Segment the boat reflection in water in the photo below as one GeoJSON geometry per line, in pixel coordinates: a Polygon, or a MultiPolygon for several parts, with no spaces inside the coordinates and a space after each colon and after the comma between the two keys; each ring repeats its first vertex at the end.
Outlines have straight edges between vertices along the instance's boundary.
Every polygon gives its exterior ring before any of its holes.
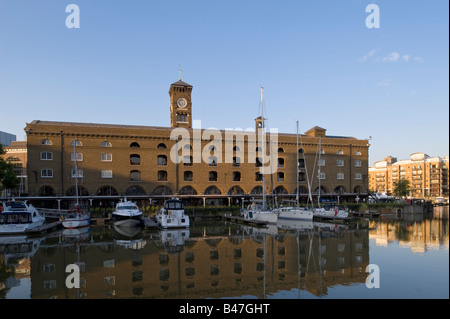
{"type": "MultiPolygon", "coordinates": [[[[238,297],[275,298],[285,298],[286,294],[291,298],[324,297],[335,287],[347,288],[365,285],[367,274],[364,269],[371,263],[369,256],[369,235],[373,233],[376,238],[383,236],[380,232],[387,224],[402,227],[402,221],[377,221],[378,226],[372,221],[363,220],[359,223],[344,224],[289,221],[266,228],[257,228],[221,221],[193,222],[189,229],[150,230],[143,228],[136,228],[127,233],[120,233],[111,226],[92,225],[87,233],[73,234],[58,232],[51,233],[32,243],[23,238],[25,244],[33,253],[28,256],[27,271],[18,272],[18,263],[10,264],[12,248],[0,237],[0,253],[1,267],[12,267],[13,271],[0,283],[0,287],[7,287],[21,276],[27,277],[33,284],[22,287],[24,298],[57,298],[64,299],[81,298],[94,299],[117,298],[125,299],[138,298],[166,299],[179,298],[186,299],[238,297]],[[80,265],[80,289],[67,289],[65,282],[67,265],[74,263],[80,265]]],[[[433,232],[442,228],[433,224],[441,223],[448,229],[448,220],[432,220],[413,223],[409,222],[409,230],[414,231],[414,227],[433,232]],[[421,222],[427,227],[419,227],[421,222]]],[[[430,233],[429,238],[440,237],[440,242],[448,247],[448,232],[430,233]]],[[[8,287],[4,294],[8,299],[8,287]]],[[[22,246],[15,244],[15,250],[22,246]]],[[[349,294],[348,298],[358,298],[349,294]]]]}

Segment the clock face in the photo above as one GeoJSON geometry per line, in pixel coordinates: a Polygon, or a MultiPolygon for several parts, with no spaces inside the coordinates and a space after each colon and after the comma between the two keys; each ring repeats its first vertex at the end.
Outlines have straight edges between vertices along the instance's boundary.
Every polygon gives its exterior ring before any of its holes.
{"type": "Polygon", "coordinates": [[[180,98],[177,101],[178,108],[179,107],[183,108],[187,106],[187,102],[186,99],[182,98],[180,98]]]}

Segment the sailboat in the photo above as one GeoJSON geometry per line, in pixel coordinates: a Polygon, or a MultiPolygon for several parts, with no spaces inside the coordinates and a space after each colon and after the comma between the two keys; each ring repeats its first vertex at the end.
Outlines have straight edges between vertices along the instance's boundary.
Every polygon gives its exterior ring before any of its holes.
{"type": "MultiPolygon", "coordinates": [[[[313,211],[307,208],[303,208],[299,207],[299,192],[298,175],[299,171],[298,150],[297,152],[297,184],[296,203],[296,207],[281,207],[277,209],[278,217],[280,219],[298,220],[302,220],[311,221],[313,218],[313,211]]],[[[297,122],[297,151],[298,149],[298,120],[297,122]]]]}
{"type": "Polygon", "coordinates": [[[320,183],[321,179],[320,174],[320,166],[321,144],[321,137],[319,137],[319,142],[318,151],[319,157],[318,164],[319,162],[318,171],[318,179],[319,183],[318,192],[318,207],[314,208],[313,211],[313,216],[319,218],[327,218],[331,219],[338,218],[347,218],[348,216],[348,212],[343,210],[340,210],[338,206],[332,207],[332,205],[328,205],[327,207],[322,207],[320,198],[321,192],[321,187],[320,183]]]}
{"type": "Polygon", "coordinates": [[[75,140],[73,141],[74,147],[75,164],[76,184],[76,203],[74,207],[65,214],[67,215],[63,217],[61,221],[62,227],[70,229],[84,227],[89,226],[91,221],[89,215],[82,206],[79,201],[78,178],[77,155],[76,151],[76,147],[77,141],[75,140]]]}
{"type": "MultiPolygon", "coordinates": [[[[263,186],[262,188],[263,196],[262,202],[260,203],[254,200],[241,214],[244,219],[249,220],[261,221],[274,224],[277,223],[278,217],[278,213],[275,211],[267,209],[266,195],[265,184],[265,173],[263,172],[262,176],[263,186]]],[[[263,108],[263,87],[261,87],[261,119],[262,123],[260,131],[261,131],[262,153],[262,166],[264,171],[264,165],[265,147],[265,130],[263,108]]]]}

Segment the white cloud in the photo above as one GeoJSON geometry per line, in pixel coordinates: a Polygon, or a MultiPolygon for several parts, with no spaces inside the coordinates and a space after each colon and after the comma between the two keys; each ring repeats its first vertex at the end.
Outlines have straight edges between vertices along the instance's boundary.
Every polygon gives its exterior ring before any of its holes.
{"type": "Polygon", "coordinates": [[[393,52],[385,56],[379,57],[381,56],[376,56],[376,53],[380,50],[378,49],[373,49],[367,54],[363,56],[358,59],[359,62],[365,62],[371,58],[372,61],[377,62],[396,62],[401,61],[406,62],[413,61],[422,63],[424,62],[423,58],[417,56],[413,58],[410,54],[402,54],[398,52],[393,52]]]}
{"type": "Polygon", "coordinates": [[[374,49],[372,50],[367,54],[363,56],[359,59],[360,62],[364,62],[369,58],[375,55],[375,54],[378,50],[379,49],[374,49]]]}
{"type": "Polygon", "coordinates": [[[393,62],[397,61],[400,57],[400,54],[397,52],[393,52],[391,53],[387,56],[383,58],[383,61],[386,62],[393,62]]]}
{"type": "Polygon", "coordinates": [[[395,85],[393,81],[390,79],[385,79],[383,80],[376,85],[379,87],[390,87],[395,85]]]}

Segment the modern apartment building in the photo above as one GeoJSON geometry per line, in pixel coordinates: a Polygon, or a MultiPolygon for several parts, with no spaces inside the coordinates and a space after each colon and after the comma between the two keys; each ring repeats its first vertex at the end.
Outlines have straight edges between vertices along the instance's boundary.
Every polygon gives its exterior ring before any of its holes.
{"type": "Polygon", "coordinates": [[[449,157],[431,157],[424,153],[413,153],[408,160],[397,160],[397,158],[390,156],[381,161],[376,162],[373,167],[369,167],[369,189],[374,192],[379,192],[392,194],[396,183],[401,180],[409,180],[411,189],[410,196],[415,198],[436,197],[440,196],[449,197],[449,157]]]}

